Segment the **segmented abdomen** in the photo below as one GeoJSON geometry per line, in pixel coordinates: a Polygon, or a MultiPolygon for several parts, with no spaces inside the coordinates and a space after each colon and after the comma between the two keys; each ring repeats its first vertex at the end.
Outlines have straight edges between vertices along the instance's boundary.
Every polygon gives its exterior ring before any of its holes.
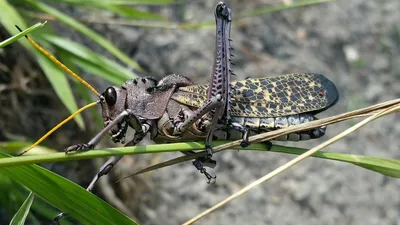
{"type": "MultiPolygon", "coordinates": [[[[244,127],[249,128],[251,131],[250,135],[252,135],[275,130],[312,121],[318,119],[311,114],[306,113],[302,114],[299,114],[287,116],[270,118],[261,118],[239,117],[232,117],[232,122],[238,123],[244,127]]],[[[314,128],[307,131],[303,131],[286,135],[284,135],[274,139],[274,140],[279,141],[300,141],[318,138],[325,134],[326,126],[314,128]]],[[[228,131],[217,131],[215,135],[217,138],[222,139],[236,140],[242,138],[242,133],[239,132],[233,129],[229,129],[228,131]]]]}

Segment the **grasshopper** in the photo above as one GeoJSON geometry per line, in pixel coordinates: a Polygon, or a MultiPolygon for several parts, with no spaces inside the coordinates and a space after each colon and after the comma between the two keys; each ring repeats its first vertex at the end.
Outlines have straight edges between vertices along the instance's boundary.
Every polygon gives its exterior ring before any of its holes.
{"type": "MultiPolygon", "coordinates": [[[[213,139],[233,140],[242,139],[241,147],[247,147],[249,135],[273,130],[310,121],[316,120],[315,114],[327,109],[336,103],[338,99],[338,93],[334,84],[322,75],[313,73],[291,74],[272,77],[255,79],[251,78],[239,81],[231,81],[232,70],[231,65],[232,49],[230,35],[232,16],[231,10],[225,3],[219,2],[215,8],[216,30],[216,44],[214,64],[212,70],[210,83],[206,85],[196,85],[188,77],[172,74],[159,81],[151,77],[142,77],[126,81],[121,87],[110,86],[101,94],[48,53],[27,36],[28,40],[38,49],[52,59],[58,65],[83,83],[98,96],[99,100],[84,107],[56,126],[57,128],[85,109],[97,104],[101,104],[104,128],[93,138],[87,143],[73,145],[65,149],[66,153],[93,149],[103,136],[108,133],[111,137],[112,141],[124,143],[128,127],[134,128],[135,132],[134,136],[126,145],[136,145],[149,133],[152,140],[158,143],[205,140],[207,155],[194,161],[194,166],[207,177],[208,182],[215,181],[216,176],[211,176],[203,166],[215,167],[216,163],[212,158],[212,152],[211,143],[213,139]]],[[[318,138],[324,135],[326,126],[283,136],[274,139],[282,141],[300,141],[318,138]]],[[[99,170],[86,190],[91,191],[94,185],[100,177],[108,173],[112,168],[123,156],[110,158],[99,170]]],[[[31,149],[56,129],[52,129],[25,152],[31,149]]],[[[58,221],[65,213],[61,213],[55,220],[58,221]]]]}

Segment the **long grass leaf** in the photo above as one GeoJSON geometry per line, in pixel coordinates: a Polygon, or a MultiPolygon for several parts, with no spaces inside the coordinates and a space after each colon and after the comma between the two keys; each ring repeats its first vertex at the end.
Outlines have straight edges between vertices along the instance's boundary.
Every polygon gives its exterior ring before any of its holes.
{"type": "Polygon", "coordinates": [[[0,0],[0,10],[1,8],[0,17],[0,22],[4,27],[10,34],[19,33],[17,29],[16,30],[15,25],[17,25],[23,30],[27,28],[26,24],[22,17],[14,7],[10,4],[9,4],[7,0],[0,0]]]}
{"type": "MultiPolygon", "coordinates": [[[[190,142],[188,143],[183,143],[165,144],[127,147],[98,150],[92,150],[87,152],[73,153],[66,155],[63,153],[58,153],[43,155],[37,155],[0,159],[0,168],[3,167],[25,165],[49,162],[55,162],[88,159],[102,157],[118,156],[125,155],[144,154],[181,151],[204,150],[204,143],[198,142],[190,142]]],[[[375,157],[346,154],[341,153],[321,152],[312,156],[315,157],[332,160],[341,161],[354,164],[383,174],[389,176],[400,178],[400,160],[392,159],[387,159],[375,157]]],[[[290,147],[277,145],[273,145],[271,152],[277,152],[294,154],[299,155],[308,150],[294,147],[290,147]]],[[[240,147],[233,147],[232,149],[244,151],[249,151],[253,150],[260,151],[269,151],[264,144],[252,144],[244,149],[240,147]]],[[[226,141],[213,141],[214,148],[228,142],[226,141]]],[[[177,162],[184,162],[196,158],[196,155],[192,157],[182,156],[183,160],[177,162]]],[[[165,166],[172,165],[173,164],[169,164],[165,166]]],[[[163,167],[153,168],[156,169],[163,167]]]]}
{"type": "MultiPolygon", "coordinates": [[[[78,81],[74,81],[76,90],[77,89],[78,93],[77,93],[83,101],[85,106],[93,102],[93,96],[91,91],[84,85],[78,81]]],[[[66,51],[60,50],[58,55],[67,67],[74,71],[78,71],[76,66],[72,63],[70,59],[75,57],[70,56],[66,51]]],[[[98,110],[96,107],[91,107],[90,109],[89,107],[90,115],[95,120],[98,125],[98,127],[103,127],[103,119],[98,110]]],[[[77,59],[78,62],[81,62],[82,60],[77,59]]],[[[88,71],[86,67],[85,69],[83,70],[88,71]]]]}
{"type": "Polygon", "coordinates": [[[88,68],[79,66],[84,70],[101,77],[111,81],[115,84],[120,85],[124,82],[129,79],[135,78],[137,76],[132,71],[125,68],[111,60],[110,60],[103,56],[90,50],[82,45],[76,43],[61,37],[45,34],[40,37],[47,41],[56,47],[62,49],[66,54],[70,54],[70,58],[71,62],[78,65],[80,60],[86,66],[95,68],[91,68],[92,71],[88,71],[88,68]],[[95,69],[95,71],[92,70],[95,69]]]}
{"type": "Polygon", "coordinates": [[[163,18],[162,16],[154,13],[140,11],[136,9],[131,7],[106,4],[104,5],[97,5],[99,9],[100,8],[104,9],[108,11],[112,11],[120,16],[125,17],[131,19],[153,20],[162,20],[163,18]]]}
{"type": "MultiPolygon", "coordinates": [[[[37,56],[38,62],[51,84],[59,98],[71,113],[77,110],[77,105],[73,97],[73,95],[69,85],[64,75],[59,68],[58,68],[44,56],[36,50],[25,40],[21,43],[37,56]]],[[[17,11],[10,5],[4,0],[0,0],[0,6],[1,10],[0,17],[1,22],[9,33],[19,33],[15,26],[16,24],[23,29],[25,29],[26,25],[24,21],[17,11]]],[[[73,119],[77,122],[79,127],[84,128],[82,117],[79,115],[73,119]]]]}
{"type": "Polygon", "coordinates": [[[123,62],[127,64],[130,67],[139,70],[141,70],[140,66],[135,62],[118,49],[110,42],[94,31],[90,29],[86,26],[73,18],[63,13],[58,10],[43,3],[38,1],[25,0],[35,7],[40,10],[52,16],[76,30],[82,33],[91,39],[110,52],[123,62]]]}
{"type": "Polygon", "coordinates": [[[30,210],[30,208],[34,199],[34,194],[31,192],[26,199],[12,219],[10,223],[10,225],[24,225],[25,223],[26,217],[27,217],[30,210]]]}
{"type": "MultiPolygon", "coordinates": [[[[152,5],[171,4],[176,4],[177,2],[178,1],[170,0],[110,0],[63,0],[64,3],[77,4],[84,4],[88,5],[95,4],[101,4],[120,5],[152,5]]],[[[58,0],[54,0],[52,1],[57,1],[58,3],[58,0]]]]}
{"type": "MultiPolygon", "coordinates": [[[[25,186],[41,198],[85,224],[108,225],[123,225],[138,224],[136,223],[101,199],[87,191],[78,185],[54,173],[36,165],[27,166],[0,168],[0,173],[25,186]]],[[[10,157],[0,152],[0,159],[8,158],[10,157]]]]}
{"type": "Polygon", "coordinates": [[[4,47],[14,42],[22,37],[23,37],[28,34],[34,31],[39,28],[43,27],[44,26],[46,22],[42,23],[41,24],[40,22],[36,24],[11,37],[1,42],[0,43],[0,48],[4,47]]]}
{"type": "MultiPolygon", "coordinates": [[[[8,142],[0,142],[0,151],[7,154],[16,155],[24,150],[28,147],[33,143],[14,141],[10,141],[8,142]]],[[[29,155],[39,155],[56,153],[57,152],[53,149],[48,148],[41,146],[37,146],[31,151],[26,154],[29,155]]]]}
{"type": "MultiPolygon", "coordinates": [[[[74,98],[72,90],[70,86],[66,77],[61,69],[49,59],[45,56],[38,52],[34,52],[37,58],[39,64],[43,70],[47,78],[50,82],[54,89],[57,95],[63,103],[72,114],[74,112],[78,110],[77,104],[74,98]]],[[[85,126],[82,119],[81,115],[78,115],[74,118],[77,123],[79,127],[83,129],[85,126]]]]}
{"type": "Polygon", "coordinates": [[[276,6],[269,6],[260,8],[256,10],[245,12],[239,15],[238,18],[250,17],[257,16],[274,12],[281,11],[293,8],[297,8],[302,7],[309,6],[317,4],[325,3],[333,1],[334,0],[309,0],[307,1],[301,1],[288,4],[283,4],[276,6]]]}

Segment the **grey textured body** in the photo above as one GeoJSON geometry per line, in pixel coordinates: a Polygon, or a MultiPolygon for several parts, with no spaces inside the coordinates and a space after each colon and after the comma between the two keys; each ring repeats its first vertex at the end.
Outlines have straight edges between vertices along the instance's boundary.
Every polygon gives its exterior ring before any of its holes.
{"type": "MultiPolygon", "coordinates": [[[[182,136],[176,136],[172,134],[172,132],[174,125],[171,119],[177,117],[179,113],[184,112],[185,115],[191,115],[196,109],[177,102],[171,99],[169,102],[163,117],[159,119],[152,133],[152,138],[156,143],[188,141],[196,141],[203,140],[207,135],[209,129],[208,125],[212,122],[203,117],[202,126],[196,123],[191,127],[182,136]]],[[[235,116],[231,117],[233,123],[236,123],[246,128],[250,129],[250,136],[279,129],[312,121],[318,119],[311,113],[302,113],[293,115],[278,117],[263,117],[259,118],[255,117],[239,117],[235,116]]],[[[321,137],[325,134],[326,126],[286,135],[273,139],[276,141],[301,141],[313,139],[321,137]]],[[[228,128],[224,122],[218,124],[213,139],[220,140],[238,140],[243,138],[243,133],[233,128],[228,128]]]]}

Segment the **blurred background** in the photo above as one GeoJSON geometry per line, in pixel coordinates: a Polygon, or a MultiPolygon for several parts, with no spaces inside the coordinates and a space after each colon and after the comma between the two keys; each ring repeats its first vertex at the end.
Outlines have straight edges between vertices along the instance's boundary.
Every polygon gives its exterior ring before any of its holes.
{"type": "MultiPolygon", "coordinates": [[[[247,77],[263,77],[289,73],[310,72],[322,73],[336,84],[340,94],[340,100],[336,105],[318,116],[322,118],[400,97],[400,0],[375,1],[293,1],[289,0],[275,1],[262,0],[248,1],[232,0],[227,1],[233,12],[232,38],[235,58],[233,68],[238,80],[247,77]]],[[[158,79],[173,73],[184,75],[199,83],[207,83],[213,63],[215,44],[214,8],[218,1],[151,1],[151,5],[145,1],[89,1],[64,0],[60,1],[0,0],[0,41],[18,32],[13,27],[18,18],[11,18],[10,10],[15,10],[23,18],[18,24],[28,26],[47,20],[47,25],[30,35],[100,91],[111,85],[120,85],[125,81],[136,76],[152,76],[158,79]]],[[[348,164],[318,159],[307,159],[290,170],[237,199],[197,223],[203,224],[400,224],[400,181],[348,164]]],[[[117,183],[115,181],[145,166],[179,156],[173,153],[124,157],[109,176],[102,178],[93,192],[142,224],[180,224],[217,203],[249,183],[271,171],[294,157],[290,155],[262,152],[226,151],[213,156],[219,162],[214,172],[218,177],[216,185],[207,185],[205,178],[196,171],[189,162],[162,169],[117,183]]],[[[96,99],[87,89],[70,78],[66,79],[61,71],[35,51],[29,50],[20,44],[29,45],[23,39],[0,50],[0,140],[4,149],[34,141],[78,107],[96,99]]],[[[374,122],[324,150],[329,151],[399,159],[400,136],[399,115],[391,115],[374,122]]],[[[43,146],[60,151],[72,144],[86,142],[101,129],[100,108],[83,113],[75,122],[68,123],[47,139],[43,146]]],[[[81,185],[86,187],[105,159],[92,160],[48,164],[44,166],[81,185]]],[[[6,225],[28,194],[24,188],[5,177],[0,178],[0,223],[6,225]]],[[[41,200],[34,203],[30,224],[45,224],[59,211],[41,200]]],[[[299,143],[277,143],[311,148],[355,124],[355,120],[329,126],[325,138],[299,143]]],[[[107,137],[98,148],[115,146],[107,137]]],[[[80,224],[70,218],[64,224],[80,224]]],[[[153,143],[147,139],[143,144],[153,143]]]]}

